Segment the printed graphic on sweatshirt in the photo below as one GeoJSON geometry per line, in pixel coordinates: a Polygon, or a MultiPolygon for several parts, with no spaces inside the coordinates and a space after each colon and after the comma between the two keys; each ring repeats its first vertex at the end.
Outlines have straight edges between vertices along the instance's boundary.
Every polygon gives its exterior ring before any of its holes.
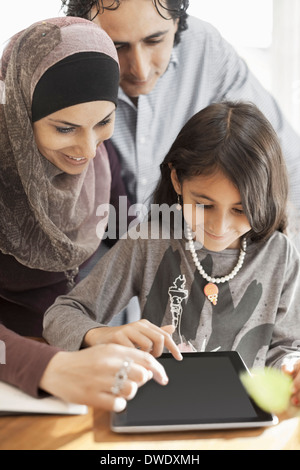
{"type": "Polygon", "coordinates": [[[175,280],[172,285],[168,290],[170,301],[170,305],[172,317],[172,324],[176,327],[174,328],[180,327],[180,323],[183,309],[182,305],[182,301],[188,297],[188,290],[184,288],[186,283],[185,275],[179,275],[175,280]]]}
{"type": "Polygon", "coordinates": [[[179,275],[174,281],[172,286],[169,287],[168,291],[170,302],[170,307],[172,318],[172,323],[177,330],[180,340],[178,346],[181,351],[193,351],[195,350],[191,344],[186,344],[182,337],[181,332],[181,321],[183,309],[182,301],[188,297],[188,291],[189,290],[185,289],[186,281],[185,275],[179,275]]]}
{"type": "MultiPolygon", "coordinates": [[[[243,295],[239,302],[235,305],[232,296],[229,283],[218,284],[220,301],[215,306],[211,305],[211,321],[212,331],[205,344],[196,344],[197,331],[201,322],[201,312],[207,299],[203,291],[206,282],[196,269],[194,273],[194,278],[189,293],[186,284],[186,277],[181,273],[180,264],[180,253],[170,247],[165,253],[159,266],[143,312],[143,316],[158,325],[162,324],[165,316],[168,315],[168,304],[170,308],[171,316],[178,337],[177,341],[182,351],[199,351],[232,350],[234,341],[257,307],[262,295],[262,284],[254,280],[247,286],[243,295]]],[[[266,323],[246,331],[235,349],[241,354],[248,366],[252,366],[259,351],[264,346],[268,347],[271,340],[274,325],[266,323]]],[[[213,266],[212,256],[208,254],[201,263],[207,274],[211,275],[213,266]]]]}

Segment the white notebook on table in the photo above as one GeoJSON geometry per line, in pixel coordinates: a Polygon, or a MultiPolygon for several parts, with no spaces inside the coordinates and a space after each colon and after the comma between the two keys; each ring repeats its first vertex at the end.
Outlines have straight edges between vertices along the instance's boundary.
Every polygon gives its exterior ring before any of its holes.
{"type": "Polygon", "coordinates": [[[15,387],[0,381],[0,415],[21,414],[65,414],[76,415],[85,414],[88,412],[88,408],[84,405],[69,403],[55,397],[51,396],[40,398],[34,398],[15,387]]]}

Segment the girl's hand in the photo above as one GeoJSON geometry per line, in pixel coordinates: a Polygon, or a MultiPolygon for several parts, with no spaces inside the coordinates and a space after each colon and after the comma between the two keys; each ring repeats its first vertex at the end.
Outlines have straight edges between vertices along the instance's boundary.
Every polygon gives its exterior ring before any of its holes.
{"type": "Polygon", "coordinates": [[[91,346],[97,344],[114,343],[133,348],[138,348],[144,351],[150,352],[155,357],[159,357],[162,353],[165,346],[177,360],[181,360],[182,356],[177,346],[170,335],[174,332],[174,326],[170,325],[159,327],[144,319],[124,325],[113,327],[102,327],[93,329],[87,332],[84,339],[83,346],[91,346]]]}
{"type": "Polygon", "coordinates": [[[135,349],[113,344],[104,344],[73,352],[62,351],[53,356],[45,370],[40,382],[40,388],[53,395],[70,402],[83,404],[111,411],[121,411],[126,407],[127,401],[134,397],[138,388],[153,377],[159,384],[164,385],[168,383],[168,378],[162,365],[151,354],[135,349]],[[127,376],[116,396],[111,389],[115,386],[116,376],[125,361],[131,361],[127,376]]]}
{"type": "Polygon", "coordinates": [[[291,403],[295,406],[300,406],[300,361],[298,361],[293,364],[289,365],[284,365],[282,369],[285,373],[291,376],[293,380],[293,385],[291,399],[291,403]]]}

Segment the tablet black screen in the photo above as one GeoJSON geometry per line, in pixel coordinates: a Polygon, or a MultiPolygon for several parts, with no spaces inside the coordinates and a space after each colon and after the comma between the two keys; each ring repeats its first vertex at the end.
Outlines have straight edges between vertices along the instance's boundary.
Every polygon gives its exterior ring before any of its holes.
{"type": "MultiPolygon", "coordinates": [[[[128,402],[127,409],[115,417],[117,425],[136,426],[178,425],[191,424],[233,422],[250,422],[263,418],[258,416],[258,410],[248,396],[239,378],[239,372],[246,370],[237,353],[231,352],[229,353],[185,353],[183,361],[176,361],[171,355],[163,355],[159,360],[164,366],[169,377],[169,382],[167,386],[162,386],[152,380],[140,388],[134,399],[128,402]]],[[[271,419],[266,413],[264,419],[271,419]]]]}

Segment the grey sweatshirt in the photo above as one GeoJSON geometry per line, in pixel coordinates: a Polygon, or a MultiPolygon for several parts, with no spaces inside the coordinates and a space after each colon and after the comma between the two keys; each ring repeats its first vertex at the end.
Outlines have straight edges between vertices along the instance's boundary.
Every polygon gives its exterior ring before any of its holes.
{"type": "MultiPolygon", "coordinates": [[[[248,367],[280,366],[283,359],[300,345],[300,265],[299,254],[285,235],[276,232],[265,242],[249,243],[242,268],[232,280],[219,285],[218,303],[214,306],[205,296],[203,290],[207,283],[197,271],[185,239],[150,239],[148,224],[144,223],[127,233],[99,262],[88,277],[76,286],[70,294],[59,297],[46,313],[44,321],[44,336],[49,343],[70,350],[79,349],[87,330],[105,325],[111,318],[125,307],[133,296],[138,296],[143,317],[159,326],[173,323],[177,328],[172,337],[182,350],[198,351],[237,350],[248,367]]],[[[201,248],[197,253],[203,267],[209,275],[220,277],[230,273],[237,263],[240,250],[228,249],[218,253],[201,248]]]]}

